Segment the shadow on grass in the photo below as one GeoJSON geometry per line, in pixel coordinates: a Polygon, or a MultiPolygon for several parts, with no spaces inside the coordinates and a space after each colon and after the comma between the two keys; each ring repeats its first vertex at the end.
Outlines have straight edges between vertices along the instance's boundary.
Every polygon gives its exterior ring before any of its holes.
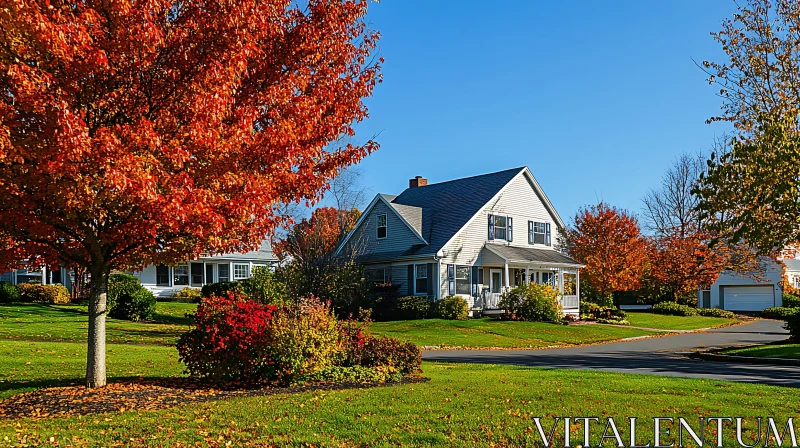
{"type": "Polygon", "coordinates": [[[147,322],[162,324],[183,325],[189,325],[189,326],[194,324],[194,319],[190,317],[182,316],[178,316],[156,312],[153,316],[151,320],[147,322]]]}

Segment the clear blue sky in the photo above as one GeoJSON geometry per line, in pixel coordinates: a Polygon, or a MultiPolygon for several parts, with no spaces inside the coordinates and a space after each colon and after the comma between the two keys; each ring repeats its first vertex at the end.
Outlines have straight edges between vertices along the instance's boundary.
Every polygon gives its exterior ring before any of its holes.
{"type": "Polygon", "coordinates": [[[728,131],[726,124],[705,124],[705,119],[719,111],[720,101],[692,60],[722,60],[722,51],[708,34],[735,10],[733,0],[607,1],[540,1],[468,2],[401,0],[385,0],[371,6],[369,24],[381,32],[380,53],[385,59],[384,80],[367,102],[372,117],[357,127],[357,142],[377,133],[381,149],[359,164],[370,192],[397,194],[405,188],[409,178],[419,174],[434,182],[528,165],[565,221],[581,206],[601,200],[639,213],[644,192],[658,183],[663,172],[680,152],[708,151],[714,138],[728,131]]]}

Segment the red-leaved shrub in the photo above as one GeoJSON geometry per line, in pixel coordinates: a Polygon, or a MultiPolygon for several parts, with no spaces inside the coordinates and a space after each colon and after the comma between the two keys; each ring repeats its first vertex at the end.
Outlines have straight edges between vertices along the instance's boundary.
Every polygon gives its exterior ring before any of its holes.
{"type": "Polygon", "coordinates": [[[268,328],[277,307],[248,300],[243,296],[231,293],[226,297],[210,297],[200,303],[195,314],[195,328],[182,335],[177,345],[181,361],[185,363],[188,372],[191,376],[221,382],[255,383],[274,376],[275,367],[271,355],[271,342],[268,328]]]}

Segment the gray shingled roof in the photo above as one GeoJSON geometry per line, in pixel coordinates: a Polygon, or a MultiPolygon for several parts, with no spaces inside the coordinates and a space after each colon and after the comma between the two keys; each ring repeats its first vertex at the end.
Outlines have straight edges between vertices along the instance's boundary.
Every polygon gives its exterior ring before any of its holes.
{"type": "Polygon", "coordinates": [[[525,168],[521,167],[493,173],[453,180],[405,190],[392,201],[393,205],[409,206],[421,209],[421,234],[429,244],[404,255],[431,255],[435,254],[493,197],[509,182],[525,168]]]}
{"type": "Polygon", "coordinates": [[[524,262],[532,262],[551,263],[581,265],[578,262],[554,250],[529,248],[508,246],[492,244],[487,244],[485,247],[509,261],[524,262]]]}
{"type": "Polygon", "coordinates": [[[400,216],[401,216],[422,236],[422,219],[423,213],[422,208],[395,203],[391,203],[392,206],[400,216]]]}
{"type": "Polygon", "coordinates": [[[787,259],[783,261],[786,267],[787,271],[793,271],[795,272],[800,271],[800,260],[794,259],[787,259]]]}

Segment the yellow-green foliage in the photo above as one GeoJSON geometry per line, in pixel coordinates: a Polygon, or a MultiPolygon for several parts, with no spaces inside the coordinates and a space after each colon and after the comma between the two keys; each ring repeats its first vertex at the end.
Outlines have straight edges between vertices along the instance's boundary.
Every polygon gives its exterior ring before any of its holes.
{"type": "Polygon", "coordinates": [[[269,331],[272,343],[272,358],[275,364],[277,377],[284,382],[291,382],[296,379],[307,377],[333,365],[343,353],[336,319],[328,307],[315,300],[302,301],[295,307],[283,307],[275,310],[269,331]]]}
{"type": "Polygon", "coordinates": [[[467,320],[469,316],[469,311],[467,303],[462,297],[456,296],[449,296],[440,301],[437,306],[439,318],[451,320],[467,320]]]}
{"type": "Polygon", "coordinates": [[[530,283],[526,285],[520,285],[503,294],[498,305],[501,308],[506,310],[512,317],[528,321],[555,322],[559,322],[563,317],[562,308],[558,300],[559,292],[553,289],[550,285],[543,284],[530,283]]]}
{"type": "Polygon", "coordinates": [[[23,302],[47,303],[60,304],[68,303],[70,299],[69,293],[66,287],[62,285],[46,285],[27,283],[19,284],[20,298],[23,302]]]}
{"type": "Polygon", "coordinates": [[[201,297],[201,290],[193,288],[187,286],[174,293],[174,297],[177,298],[188,299],[192,299],[195,301],[199,301],[201,297]]]}

